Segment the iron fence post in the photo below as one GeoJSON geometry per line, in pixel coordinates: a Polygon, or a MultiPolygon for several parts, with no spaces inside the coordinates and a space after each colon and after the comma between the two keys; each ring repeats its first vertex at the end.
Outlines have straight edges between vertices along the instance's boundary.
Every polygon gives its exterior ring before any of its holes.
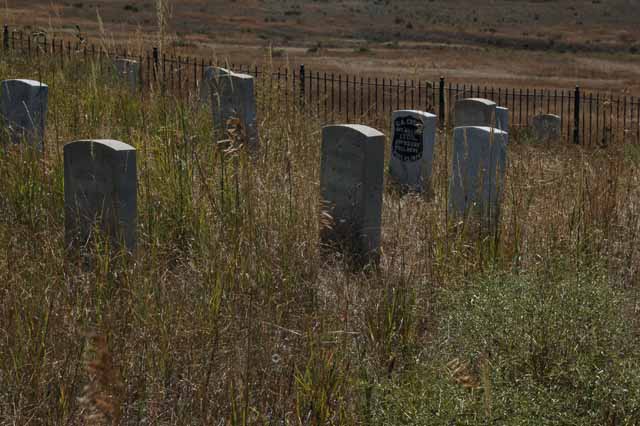
{"type": "Polygon", "coordinates": [[[3,44],[4,50],[8,50],[9,48],[9,30],[8,25],[4,25],[3,38],[3,44]]]}
{"type": "Polygon", "coordinates": [[[300,90],[299,95],[300,93],[300,102],[301,108],[304,108],[305,92],[305,69],[304,64],[301,64],[300,67],[299,74],[300,90]]]}
{"type": "Polygon", "coordinates": [[[154,84],[157,80],[157,74],[159,67],[159,56],[158,49],[157,47],[153,47],[153,72],[154,84]]]}
{"type": "Polygon", "coordinates": [[[577,85],[575,89],[574,104],[574,123],[573,140],[574,144],[579,144],[580,142],[579,129],[580,131],[580,89],[577,85]]]}
{"type": "Polygon", "coordinates": [[[439,112],[440,128],[444,128],[445,126],[446,113],[445,112],[445,79],[441,75],[439,83],[439,112]]]}

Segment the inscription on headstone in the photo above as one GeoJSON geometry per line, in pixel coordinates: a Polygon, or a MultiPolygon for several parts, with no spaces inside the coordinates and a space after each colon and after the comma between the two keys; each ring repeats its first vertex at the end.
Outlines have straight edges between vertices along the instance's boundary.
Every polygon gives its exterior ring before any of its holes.
{"type": "Polygon", "coordinates": [[[452,161],[452,175],[450,183],[449,206],[453,215],[460,218],[471,216],[481,216],[483,226],[488,224],[488,229],[493,230],[498,223],[504,183],[504,177],[506,166],[506,150],[508,142],[508,133],[492,127],[472,127],[459,127],[454,129],[454,137],[452,161]]]}
{"type": "Polygon", "coordinates": [[[420,160],[423,156],[424,146],[422,139],[423,133],[423,126],[421,121],[411,116],[395,117],[393,123],[393,130],[392,153],[394,157],[404,162],[408,161],[413,162],[420,160]]]}
{"type": "Polygon", "coordinates": [[[324,244],[336,246],[351,252],[358,261],[367,262],[377,262],[379,256],[381,233],[381,220],[384,166],[384,134],[366,125],[326,125],[322,132],[321,165],[321,197],[325,214],[331,218],[331,223],[322,227],[321,238],[324,244]]]}
{"type": "Polygon", "coordinates": [[[65,235],[67,247],[91,247],[94,232],[98,230],[108,237],[114,247],[125,247],[129,251],[134,249],[136,244],[137,194],[136,149],[122,142],[113,140],[81,140],[64,145],[64,188],[65,210],[65,235]]]}
{"type": "Polygon", "coordinates": [[[24,141],[43,150],[44,135],[48,104],[48,86],[38,81],[22,79],[2,81],[1,88],[2,92],[0,96],[0,112],[5,130],[14,144],[24,141]]]}
{"type": "Polygon", "coordinates": [[[455,105],[454,118],[454,123],[455,127],[470,126],[476,126],[495,127],[496,119],[496,103],[490,100],[482,98],[465,98],[467,99],[458,100],[455,105]]]}
{"type": "Polygon", "coordinates": [[[562,126],[560,116],[552,114],[540,114],[533,117],[532,122],[532,127],[533,137],[537,140],[545,142],[556,140],[560,138],[562,126]]]}
{"type": "Polygon", "coordinates": [[[254,77],[248,74],[236,73],[223,68],[209,67],[205,71],[200,88],[200,98],[202,102],[210,105],[212,111],[214,126],[219,129],[225,130],[234,126],[233,119],[238,119],[245,141],[250,145],[257,145],[259,138],[257,124],[257,110],[254,89],[254,77]]]}
{"type": "Polygon", "coordinates": [[[392,142],[391,155],[389,167],[391,176],[400,184],[412,190],[421,191],[430,185],[435,140],[436,116],[422,111],[410,110],[402,110],[393,112],[392,119],[392,142]]]}

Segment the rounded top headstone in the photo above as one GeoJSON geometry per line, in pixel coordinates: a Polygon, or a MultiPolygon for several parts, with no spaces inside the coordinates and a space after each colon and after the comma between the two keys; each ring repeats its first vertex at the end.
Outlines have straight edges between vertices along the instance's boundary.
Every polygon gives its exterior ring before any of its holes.
{"type": "Polygon", "coordinates": [[[384,136],[384,134],[376,129],[368,126],[356,124],[337,124],[333,125],[324,126],[323,130],[324,129],[330,130],[336,128],[334,129],[339,129],[350,130],[358,133],[366,137],[377,137],[384,136]]]}
{"type": "Polygon", "coordinates": [[[22,84],[34,87],[48,87],[47,84],[35,80],[27,79],[10,79],[2,81],[2,84],[18,83],[22,83],[22,84]]]}
{"type": "Polygon", "coordinates": [[[489,133],[491,133],[499,135],[506,135],[509,133],[507,132],[496,128],[485,126],[461,126],[455,128],[454,131],[460,129],[461,129],[465,131],[469,129],[473,129],[477,131],[481,131],[489,133]]]}
{"type": "Polygon", "coordinates": [[[69,143],[64,146],[65,149],[70,148],[78,144],[85,144],[90,143],[99,145],[105,148],[108,148],[115,151],[135,151],[135,148],[123,142],[115,140],[107,139],[95,139],[93,140],[80,140],[74,141],[69,143]]]}
{"type": "Polygon", "coordinates": [[[562,118],[560,116],[555,114],[550,114],[546,113],[544,114],[540,114],[536,117],[539,117],[547,119],[558,119],[562,118]]]}
{"type": "Polygon", "coordinates": [[[396,110],[392,113],[395,115],[407,114],[411,114],[423,116],[429,118],[435,118],[436,116],[437,115],[431,113],[419,110],[403,109],[405,110],[396,110]]]}
{"type": "Polygon", "coordinates": [[[123,57],[117,57],[115,60],[115,61],[131,63],[138,63],[138,61],[136,60],[123,57]]]}
{"type": "Polygon", "coordinates": [[[244,73],[238,73],[232,72],[233,77],[243,79],[252,79],[255,78],[251,75],[244,73]]]}
{"type": "Polygon", "coordinates": [[[248,74],[241,73],[237,73],[233,71],[226,68],[220,67],[208,67],[205,71],[205,78],[211,78],[230,77],[244,79],[253,79],[254,77],[248,74]]]}
{"type": "Polygon", "coordinates": [[[495,102],[488,99],[482,98],[466,98],[459,101],[457,102],[477,102],[482,103],[488,106],[492,106],[497,104],[495,102]]]}

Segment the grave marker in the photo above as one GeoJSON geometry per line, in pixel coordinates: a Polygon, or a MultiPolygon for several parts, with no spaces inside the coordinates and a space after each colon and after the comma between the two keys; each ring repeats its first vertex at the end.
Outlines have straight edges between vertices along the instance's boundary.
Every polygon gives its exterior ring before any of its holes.
{"type": "Polygon", "coordinates": [[[140,65],[138,61],[128,59],[124,58],[116,58],[114,61],[114,65],[118,76],[129,85],[130,89],[134,91],[139,87],[140,73],[140,65]]]}
{"type": "Polygon", "coordinates": [[[211,106],[214,124],[217,128],[226,130],[230,125],[229,119],[238,118],[249,145],[257,145],[258,139],[256,99],[254,92],[254,77],[247,74],[236,73],[223,68],[209,67],[205,71],[200,90],[200,98],[202,102],[211,106]]]}
{"type": "Polygon", "coordinates": [[[82,140],[69,143],[64,146],[64,190],[65,212],[65,235],[67,247],[90,247],[93,233],[97,227],[108,236],[114,246],[120,247],[122,242],[127,250],[132,251],[136,246],[137,192],[136,149],[122,142],[113,140],[82,140]]]}
{"type": "Polygon", "coordinates": [[[458,100],[455,105],[454,118],[454,127],[473,126],[478,126],[495,127],[497,117],[496,114],[496,103],[490,100],[482,98],[465,98],[467,99],[458,100]]]}
{"type": "Polygon", "coordinates": [[[393,111],[392,120],[392,142],[389,168],[391,176],[401,185],[415,191],[420,191],[430,188],[435,140],[436,126],[436,115],[421,111],[409,110],[393,111]]]}
{"type": "Polygon", "coordinates": [[[40,82],[26,79],[3,80],[1,86],[2,92],[0,96],[0,113],[7,130],[13,143],[19,143],[24,140],[42,150],[44,146],[44,135],[48,103],[48,86],[40,82]]]}
{"type": "Polygon", "coordinates": [[[508,133],[509,131],[509,112],[508,108],[500,106],[496,106],[496,128],[504,131],[508,133]]]}
{"type": "Polygon", "coordinates": [[[321,197],[325,205],[324,210],[332,219],[331,225],[323,227],[320,237],[324,243],[343,247],[355,254],[356,259],[366,262],[371,261],[377,262],[379,257],[381,234],[381,221],[384,166],[384,135],[377,130],[366,126],[345,124],[325,126],[322,131],[321,164],[321,197]]]}
{"type": "Polygon", "coordinates": [[[561,117],[553,114],[540,114],[533,117],[532,122],[532,131],[534,138],[540,141],[546,142],[560,139],[562,126],[561,123],[561,117]]]}
{"type": "Polygon", "coordinates": [[[499,216],[504,184],[504,177],[506,166],[506,149],[508,142],[508,134],[498,129],[488,127],[471,126],[454,128],[453,154],[452,159],[452,176],[450,184],[449,205],[451,213],[458,218],[462,218],[472,215],[477,215],[481,217],[483,225],[489,225],[489,229],[495,229],[499,216]]]}

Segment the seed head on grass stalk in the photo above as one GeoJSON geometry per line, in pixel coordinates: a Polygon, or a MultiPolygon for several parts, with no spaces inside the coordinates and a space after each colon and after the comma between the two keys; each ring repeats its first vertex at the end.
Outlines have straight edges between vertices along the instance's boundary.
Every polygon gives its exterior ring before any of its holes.
{"type": "Polygon", "coordinates": [[[79,400],[83,413],[85,424],[106,425],[119,425],[122,414],[121,399],[124,395],[124,387],[118,369],[114,363],[112,354],[109,349],[106,336],[102,334],[92,334],[89,338],[91,348],[94,352],[92,357],[85,362],[85,370],[88,377],[88,382],[83,389],[83,394],[79,400]]]}
{"type": "Polygon", "coordinates": [[[166,46],[167,38],[167,31],[168,25],[173,13],[171,4],[170,0],[155,0],[156,12],[156,21],[158,29],[158,41],[157,39],[159,51],[163,53],[166,46]]]}

